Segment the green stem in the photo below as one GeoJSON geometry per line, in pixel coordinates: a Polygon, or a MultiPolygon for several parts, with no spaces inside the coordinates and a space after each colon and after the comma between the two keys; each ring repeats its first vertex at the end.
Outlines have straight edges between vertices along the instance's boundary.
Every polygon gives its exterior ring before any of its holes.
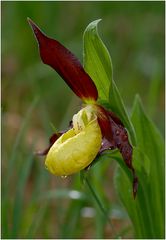
{"type": "Polygon", "coordinates": [[[87,177],[85,177],[85,180],[89,189],[93,196],[99,208],[108,221],[110,225],[114,236],[118,236],[115,230],[111,220],[109,216],[108,211],[107,212],[99,198],[95,192],[89,181],[87,177]]]}

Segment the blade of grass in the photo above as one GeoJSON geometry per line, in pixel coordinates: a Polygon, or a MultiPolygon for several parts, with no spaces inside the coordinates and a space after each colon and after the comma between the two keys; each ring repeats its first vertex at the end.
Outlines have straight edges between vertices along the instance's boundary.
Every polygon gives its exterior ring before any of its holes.
{"type": "Polygon", "coordinates": [[[23,165],[21,165],[21,168],[19,172],[18,173],[18,180],[16,192],[14,205],[13,210],[13,219],[12,221],[13,225],[11,235],[11,237],[16,238],[17,238],[19,234],[19,230],[21,222],[21,219],[23,219],[23,214],[22,214],[24,198],[24,194],[25,194],[26,190],[25,188],[28,177],[30,173],[32,164],[34,158],[35,157],[31,154],[28,158],[24,160],[23,165]]]}
{"type": "Polygon", "coordinates": [[[110,218],[109,213],[105,208],[99,198],[91,185],[91,184],[86,176],[85,181],[91,193],[94,198],[94,199],[96,202],[101,212],[110,225],[111,229],[112,229],[113,235],[117,235],[117,234],[110,218]]]}
{"type": "Polygon", "coordinates": [[[10,207],[9,202],[8,200],[3,198],[3,195],[2,198],[2,203],[1,207],[2,213],[1,218],[2,216],[1,220],[2,218],[2,226],[1,224],[2,228],[1,227],[2,232],[1,235],[2,239],[9,238],[10,236],[9,237],[10,232],[9,227],[8,216],[8,212],[10,207]]]}
{"type": "Polygon", "coordinates": [[[63,239],[65,238],[69,238],[71,239],[76,238],[80,238],[79,234],[79,230],[81,226],[80,223],[81,225],[80,217],[81,219],[80,213],[81,215],[81,210],[84,204],[84,201],[80,200],[74,201],[76,200],[72,200],[70,203],[68,208],[65,214],[64,219],[62,219],[62,221],[59,227],[60,227],[59,232],[59,238],[63,239]]]}
{"type": "Polygon", "coordinates": [[[42,203],[39,209],[36,214],[35,214],[31,224],[26,235],[26,239],[30,239],[35,238],[35,236],[39,227],[40,227],[40,225],[44,217],[48,206],[48,202],[43,202],[45,203],[42,203]]]}
{"type": "Polygon", "coordinates": [[[148,106],[148,111],[149,115],[153,117],[155,113],[156,109],[157,111],[158,96],[160,95],[161,79],[157,76],[159,75],[155,74],[151,82],[149,92],[147,96],[148,106]]]}
{"type": "MultiPolygon", "coordinates": [[[[103,191],[103,187],[106,183],[107,182],[107,178],[103,178],[107,171],[111,161],[110,162],[110,158],[109,161],[103,161],[102,157],[101,157],[99,162],[94,167],[90,169],[91,175],[91,186],[95,186],[95,192],[97,192],[100,197],[100,200],[103,204],[109,213],[112,209],[112,203],[107,199],[105,191],[103,191]],[[102,158],[102,162],[101,160],[102,158]]],[[[96,211],[95,223],[96,225],[96,238],[100,238],[101,239],[105,238],[105,231],[107,222],[107,218],[104,217],[99,208],[98,205],[92,196],[93,200],[92,198],[96,211]]],[[[106,159],[108,160],[108,158],[106,159]]]]}
{"type": "Polygon", "coordinates": [[[7,186],[9,182],[10,178],[12,174],[13,168],[19,152],[19,145],[21,142],[22,138],[24,135],[28,126],[29,121],[33,111],[37,104],[39,100],[39,97],[36,97],[33,101],[25,116],[24,121],[23,121],[17,136],[16,137],[11,153],[11,155],[9,159],[8,170],[6,178],[5,186],[7,186]]]}
{"type": "Polygon", "coordinates": [[[138,95],[136,97],[133,110],[132,119],[135,129],[136,129],[137,137],[139,141],[139,148],[147,155],[150,160],[150,164],[149,187],[147,190],[150,198],[151,195],[151,199],[149,202],[150,208],[157,213],[152,217],[153,223],[153,228],[155,231],[155,237],[163,236],[164,230],[164,223],[163,225],[164,219],[164,181],[164,141],[161,135],[158,130],[152,122],[146,115],[143,109],[141,101],[138,95]]]}
{"type": "Polygon", "coordinates": [[[72,189],[74,189],[74,191],[78,191],[80,197],[74,200],[74,199],[71,200],[70,194],[68,197],[69,204],[67,208],[63,213],[63,215],[62,216],[62,211],[60,211],[61,204],[61,200],[59,199],[58,198],[57,207],[57,214],[59,229],[58,237],[61,238],[81,238],[82,236],[81,214],[81,211],[87,201],[88,201],[87,196],[85,196],[83,192],[80,192],[80,179],[78,174],[77,173],[74,177],[73,175],[72,189]]]}
{"type": "MultiPolygon", "coordinates": [[[[135,101],[132,117],[133,124],[135,128],[137,136],[138,142],[138,152],[136,148],[134,149],[133,162],[139,179],[138,194],[134,202],[131,196],[131,188],[129,178],[124,174],[125,166],[117,171],[116,184],[119,195],[122,201],[125,206],[128,213],[135,229],[135,236],[139,238],[162,238],[164,235],[164,199],[163,195],[164,191],[163,165],[164,163],[163,158],[164,154],[163,147],[163,139],[154,125],[148,118],[142,108],[142,105],[138,96],[135,101]]],[[[123,162],[117,159],[122,167],[123,162]]]]}
{"type": "Polygon", "coordinates": [[[19,148],[19,144],[20,144],[28,126],[28,123],[30,119],[30,117],[34,109],[38,102],[39,97],[35,98],[27,112],[23,122],[17,135],[11,152],[8,164],[8,167],[6,175],[5,181],[2,181],[2,202],[4,214],[2,215],[3,227],[3,232],[5,235],[6,236],[10,235],[11,233],[8,226],[9,222],[8,218],[9,218],[7,209],[10,207],[11,203],[9,203],[10,195],[10,193],[9,188],[10,190],[9,182],[10,182],[13,171],[13,169],[17,169],[14,166],[19,154],[20,153],[19,148]]]}

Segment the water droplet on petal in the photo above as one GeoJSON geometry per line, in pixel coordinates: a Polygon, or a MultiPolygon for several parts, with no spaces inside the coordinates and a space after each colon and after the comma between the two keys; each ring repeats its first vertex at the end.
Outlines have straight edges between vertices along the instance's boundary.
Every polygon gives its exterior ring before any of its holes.
{"type": "Polygon", "coordinates": [[[68,177],[66,175],[62,175],[62,176],[60,177],[64,179],[68,177]]]}

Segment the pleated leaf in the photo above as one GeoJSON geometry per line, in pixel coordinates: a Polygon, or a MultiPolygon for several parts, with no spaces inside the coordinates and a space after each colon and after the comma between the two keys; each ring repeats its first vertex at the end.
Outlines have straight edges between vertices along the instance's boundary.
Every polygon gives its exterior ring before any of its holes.
{"type": "Polygon", "coordinates": [[[83,38],[84,42],[84,67],[86,71],[94,81],[97,87],[99,96],[99,102],[106,106],[106,107],[110,109],[117,114],[124,124],[128,131],[130,135],[132,143],[135,144],[136,141],[135,138],[134,130],[124,106],[123,101],[118,90],[114,81],[113,80],[113,71],[111,58],[109,53],[106,47],[99,36],[97,27],[100,19],[90,23],[85,30],[83,38]]]}
{"type": "Polygon", "coordinates": [[[100,19],[90,23],[85,30],[83,38],[84,44],[84,68],[87,73],[88,73],[95,83],[97,87],[100,100],[101,99],[106,100],[108,101],[109,97],[109,92],[112,80],[112,65],[111,58],[107,49],[104,44],[100,38],[98,33],[97,26],[101,19],[100,19]]]}
{"type": "Polygon", "coordinates": [[[135,236],[138,238],[164,238],[164,144],[163,139],[155,126],[152,122],[146,115],[144,111],[139,97],[136,97],[135,101],[132,115],[131,119],[135,129],[136,133],[137,140],[138,146],[134,148],[133,161],[138,177],[139,181],[138,192],[135,202],[130,195],[131,189],[131,185],[129,175],[125,173],[124,168],[118,168],[115,177],[115,184],[121,200],[123,203],[133,224],[135,232],[135,236]]]}

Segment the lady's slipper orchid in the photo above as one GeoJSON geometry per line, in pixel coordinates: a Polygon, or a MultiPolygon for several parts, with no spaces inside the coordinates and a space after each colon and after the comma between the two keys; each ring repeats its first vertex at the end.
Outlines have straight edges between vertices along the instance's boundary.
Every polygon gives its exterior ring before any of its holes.
{"type": "Polygon", "coordinates": [[[85,71],[77,58],[67,49],[57,41],[46,36],[36,25],[32,20],[28,19],[29,23],[31,26],[38,42],[41,58],[44,63],[49,65],[59,73],[59,74],[65,81],[77,96],[81,98],[85,104],[85,106],[78,113],[73,116],[70,129],[68,131],[61,133],[55,133],[50,139],[50,146],[45,151],[40,153],[42,155],[46,155],[46,159],[45,164],[48,170],[53,174],[62,176],[66,176],[80,171],[90,165],[97,155],[102,153],[105,150],[118,148],[119,149],[126,164],[133,174],[133,195],[136,196],[138,181],[132,163],[132,147],[129,142],[127,132],[123,124],[120,120],[114,113],[107,110],[96,102],[98,98],[98,91],[93,81],[85,71]]]}
{"type": "Polygon", "coordinates": [[[87,106],[81,110],[73,116],[73,127],[65,133],[53,144],[48,153],[46,159],[45,163],[48,169],[52,173],[56,175],[65,176],[79,171],[87,167],[95,158],[99,151],[101,146],[102,138],[100,127],[97,120],[97,116],[95,115],[91,106],[87,106]]]}

